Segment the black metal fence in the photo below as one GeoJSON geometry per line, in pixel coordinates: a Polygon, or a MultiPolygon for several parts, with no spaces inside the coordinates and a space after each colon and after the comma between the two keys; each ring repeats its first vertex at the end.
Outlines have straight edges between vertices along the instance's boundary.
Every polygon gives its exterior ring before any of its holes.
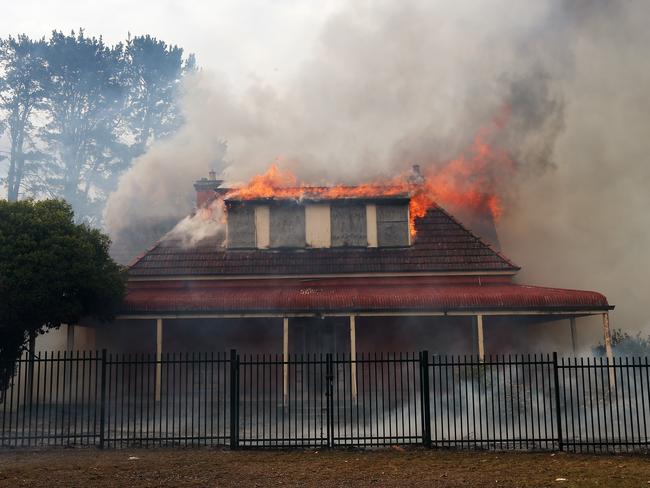
{"type": "Polygon", "coordinates": [[[112,354],[105,352],[45,353],[20,359],[12,383],[0,400],[0,446],[8,447],[55,445],[89,445],[108,447],[175,445],[223,445],[233,447],[276,447],[367,446],[397,444],[420,444],[425,446],[490,449],[538,449],[584,451],[646,450],[650,442],[647,420],[650,416],[650,368],[647,358],[619,358],[611,362],[602,358],[559,358],[555,355],[493,356],[481,361],[476,357],[438,356],[420,353],[337,355],[330,354],[280,355],[239,355],[234,351],[227,353],[146,355],[112,354]]]}

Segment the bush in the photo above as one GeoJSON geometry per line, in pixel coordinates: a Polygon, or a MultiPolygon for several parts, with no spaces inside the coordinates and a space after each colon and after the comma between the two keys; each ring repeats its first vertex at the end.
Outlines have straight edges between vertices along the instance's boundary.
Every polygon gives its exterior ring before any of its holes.
{"type": "MultiPolygon", "coordinates": [[[[615,356],[650,356],[650,335],[644,336],[638,331],[636,335],[632,335],[620,329],[615,329],[612,334],[612,349],[615,356]]],[[[593,348],[594,354],[601,356],[605,356],[605,346],[600,343],[593,348]]]]}

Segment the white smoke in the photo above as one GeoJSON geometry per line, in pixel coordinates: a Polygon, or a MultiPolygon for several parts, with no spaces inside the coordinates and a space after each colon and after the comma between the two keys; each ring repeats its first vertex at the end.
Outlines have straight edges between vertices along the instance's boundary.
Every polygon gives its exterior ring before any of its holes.
{"type": "Polygon", "coordinates": [[[210,205],[198,209],[178,222],[172,230],[163,237],[164,240],[175,240],[183,247],[187,248],[195,246],[205,239],[225,234],[225,225],[223,207],[223,202],[220,198],[213,201],[210,205]]]}
{"type": "MultiPolygon", "coordinates": [[[[181,218],[191,210],[191,183],[207,173],[213,161],[220,158],[220,141],[227,140],[229,164],[225,175],[239,182],[265,170],[275,159],[311,183],[351,182],[382,176],[392,176],[416,163],[435,164],[455,155],[469,145],[478,128],[490,121],[505,104],[513,105],[515,125],[527,120],[529,111],[537,117],[537,126],[556,123],[557,106],[542,70],[554,67],[545,65],[537,54],[522,55],[532,31],[546,25],[553,13],[550,2],[533,6],[511,6],[509,1],[480,1],[469,5],[423,2],[356,2],[327,22],[312,55],[288,84],[277,88],[258,80],[236,94],[217,75],[202,72],[186,80],[183,92],[183,108],[186,124],[176,136],[156,144],[126,173],[108,203],[105,214],[106,227],[113,236],[119,236],[120,230],[144,219],[181,218]],[[506,19],[498,13],[499,6],[512,12],[506,19]]],[[[518,147],[528,145],[530,130],[515,130],[518,147]]]]}
{"type": "Polygon", "coordinates": [[[173,138],[155,144],[122,178],[118,189],[110,198],[105,213],[107,229],[115,239],[127,229],[166,219],[181,219],[192,211],[192,183],[221,160],[222,140],[228,141],[227,162],[216,165],[230,180],[241,181],[267,168],[275,159],[311,183],[351,182],[399,173],[415,162],[430,167],[457,155],[470,144],[478,129],[507,106],[513,114],[499,142],[515,157],[519,175],[495,189],[509,200],[499,230],[504,252],[524,267],[523,277],[530,282],[602,290],[618,308],[613,324],[638,329],[650,321],[642,304],[649,291],[646,273],[650,235],[647,210],[650,206],[647,126],[650,101],[647,88],[650,71],[646,59],[650,35],[646,25],[650,4],[640,0],[626,2],[545,0],[536,2],[513,2],[509,0],[434,1],[428,0],[352,2],[328,20],[311,55],[291,81],[277,88],[259,80],[235,94],[217,75],[202,73],[186,81],[183,102],[186,124],[173,138]]]}

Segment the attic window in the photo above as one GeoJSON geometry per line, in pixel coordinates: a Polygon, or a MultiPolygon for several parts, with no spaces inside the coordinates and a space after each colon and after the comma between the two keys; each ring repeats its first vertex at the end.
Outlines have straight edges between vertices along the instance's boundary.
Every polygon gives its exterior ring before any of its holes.
{"type": "Polygon", "coordinates": [[[328,203],[316,202],[277,201],[273,202],[228,202],[227,247],[235,249],[302,248],[355,247],[359,248],[394,247],[410,246],[408,201],[392,199],[388,202],[346,199],[337,201],[331,199],[328,203]]]}
{"type": "Polygon", "coordinates": [[[396,247],[407,246],[410,244],[409,239],[409,222],[408,205],[382,204],[377,206],[377,239],[379,247],[396,247]]]}
{"type": "Polygon", "coordinates": [[[365,204],[358,204],[348,203],[344,204],[331,204],[331,247],[342,247],[346,246],[355,247],[364,247],[368,246],[366,216],[366,208],[365,204]]]}
{"type": "Polygon", "coordinates": [[[227,242],[227,247],[232,248],[256,248],[255,217],[255,211],[253,205],[239,204],[229,206],[228,211],[227,242]]]}
{"type": "Polygon", "coordinates": [[[270,247],[275,248],[282,247],[303,248],[306,246],[305,223],[305,206],[294,203],[281,203],[283,204],[272,205],[270,209],[270,247]]]}

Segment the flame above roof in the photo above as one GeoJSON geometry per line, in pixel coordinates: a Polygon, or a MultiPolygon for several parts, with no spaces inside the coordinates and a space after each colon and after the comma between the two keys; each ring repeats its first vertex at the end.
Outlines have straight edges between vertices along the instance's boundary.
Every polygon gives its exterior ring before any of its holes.
{"type": "Polygon", "coordinates": [[[309,186],[276,188],[273,193],[267,192],[254,193],[243,189],[232,190],[224,197],[224,201],[259,201],[282,200],[319,201],[346,199],[376,200],[381,199],[400,199],[407,200],[411,198],[412,193],[404,188],[385,185],[374,185],[346,186],[341,185],[337,186],[309,186]]]}

